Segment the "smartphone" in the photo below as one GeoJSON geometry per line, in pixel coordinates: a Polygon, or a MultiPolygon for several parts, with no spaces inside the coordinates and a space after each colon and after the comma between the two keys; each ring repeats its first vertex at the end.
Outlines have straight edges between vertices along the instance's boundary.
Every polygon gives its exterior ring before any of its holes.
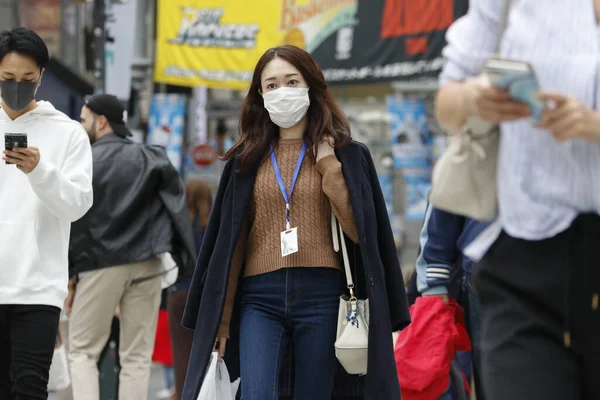
{"type": "MultiPolygon", "coordinates": [[[[5,133],[5,150],[11,150],[16,147],[23,148],[28,147],[27,138],[27,134],[23,133],[5,133]]],[[[6,160],[5,164],[13,164],[6,160]]]]}
{"type": "Polygon", "coordinates": [[[533,67],[528,62],[496,58],[492,58],[486,61],[483,71],[494,86],[504,89],[508,91],[512,99],[526,103],[531,108],[533,119],[538,123],[545,109],[545,104],[537,98],[537,94],[540,89],[539,83],[533,67]]]}

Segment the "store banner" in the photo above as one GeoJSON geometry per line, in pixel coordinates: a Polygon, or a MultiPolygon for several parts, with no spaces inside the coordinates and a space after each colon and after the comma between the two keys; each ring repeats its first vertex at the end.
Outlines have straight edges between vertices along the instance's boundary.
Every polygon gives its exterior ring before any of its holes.
{"type": "Polygon", "coordinates": [[[257,60],[268,48],[281,42],[282,35],[277,30],[280,11],[277,0],[253,0],[251,8],[246,0],[158,0],[157,23],[157,36],[155,66],[155,81],[180,86],[243,89],[247,87],[257,60]]]}
{"type": "Polygon", "coordinates": [[[165,148],[169,159],[175,168],[180,172],[182,165],[182,150],[184,139],[185,118],[187,109],[186,96],[179,94],[155,94],[152,99],[148,131],[148,144],[161,146],[165,148]]]}
{"type": "Polygon", "coordinates": [[[388,112],[391,118],[390,129],[390,135],[392,142],[393,164],[394,170],[403,175],[404,187],[404,192],[406,196],[404,218],[408,221],[422,221],[425,215],[431,183],[431,164],[433,139],[427,125],[427,111],[425,101],[422,97],[417,96],[407,97],[400,95],[390,95],[387,99],[388,112]]]}
{"type": "Polygon", "coordinates": [[[106,6],[106,27],[105,32],[106,36],[105,49],[106,70],[105,73],[105,92],[116,96],[123,101],[128,101],[130,97],[132,81],[132,64],[133,58],[136,23],[136,16],[137,0],[130,0],[124,3],[116,3],[111,0],[105,0],[106,6]]]}
{"type": "Polygon", "coordinates": [[[358,0],[355,23],[337,30],[336,34],[331,35],[317,48],[311,51],[323,70],[326,78],[331,84],[360,84],[387,81],[410,80],[437,76],[441,71],[444,63],[441,53],[446,43],[445,34],[450,25],[458,18],[466,13],[468,6],[468,0],[358,0]]]}
{"type": "Polygon", "coordinates": [[[252,7],[247,7],[247,0],[158,0],[157,47],[155,69],[155,81],[182,86],[206,86],[216,88],[246,89],[256,63],[268,48],[284,44],[291,44],[304,48],[315,56],[330,83],[362,83],[420,78],[438,75],[443,65],[441,52],[445,44],[445,32],[455,19],[467,12],[468,0],[253,0],[252,7]]]}

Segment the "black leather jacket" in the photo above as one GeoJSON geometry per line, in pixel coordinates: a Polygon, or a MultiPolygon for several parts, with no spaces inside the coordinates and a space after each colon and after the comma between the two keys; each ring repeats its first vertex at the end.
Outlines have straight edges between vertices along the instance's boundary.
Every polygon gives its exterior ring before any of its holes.
{"type": "Polygon", "coordinates": [[[164,252],[170,252],[180,268],[180,275],[192,276],[196,253],[193,233],[182,178],[168,160],[165,150],[161,147],[141,145],[114,134],[109,134],[92,144],[94,204],[85,216],[72,224],[69,254],[69,270],[71,276],[84,272],[142,261],[164,252]]]}

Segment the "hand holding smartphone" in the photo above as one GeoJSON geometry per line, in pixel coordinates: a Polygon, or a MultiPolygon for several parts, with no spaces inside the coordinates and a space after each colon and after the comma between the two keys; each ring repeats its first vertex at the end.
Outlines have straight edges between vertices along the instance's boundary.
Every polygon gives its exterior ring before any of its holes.
{"type": "MultiPolygon", "coordinates": [[[[5,150],[11,151],[15,148],[27,148],[28,146],[27,138],[27,134],[23,133],[5,133],[5,150]]],[[[12,162],[6,161],[5,164],[13,164],[12,162]]]]}
{"type": "Polygon", "coordinates": [[[527,62],[495,58],[491,58],[486,62],[483,72],[489,79],[492,85],[508,91],[512,99],[525,103],[530,107],[533,118],[536,122],[539,122],[546,107],[544,103],[538,98],[538,94],[540,87],[535,73],[532,66],[527,62]]]}

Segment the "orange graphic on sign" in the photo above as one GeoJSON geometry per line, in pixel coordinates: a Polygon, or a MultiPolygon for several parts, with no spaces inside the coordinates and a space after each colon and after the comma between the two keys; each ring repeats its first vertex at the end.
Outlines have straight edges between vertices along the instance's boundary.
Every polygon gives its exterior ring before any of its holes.
{"type": "Polygon", "coordinates": [[[287,31],[296,26],[333,8],[340,6],[344,6],[354,4],[357,0],[311,0],[307,1],[291,0],[283,0],[283,4],[280,23],[280,30],[287,31]]]}
{"type": "Polygon", "coordinates": [[[447,29],[454,22],[454,4],[453,0],[386,0],[383,15],[381,33],[381,38],[389,38],[428,33],[434,31],[447,29]]]}
{"type": "Polygon", "coordinates": [[[296,28],[294,28],[287,33],[284,39],[284,43],[289,45],[293,45],[300,48],[304,49],[306,47],[306,43],[304,34],[300,29],[296,28]]]}
{"type": "Polygon", "coordinates": [[[405,42],[405,46],[406,54],[410,55],[414,55],[423,54],[427,52],[429,48],[427,37],[417,37],[415,38],[408,38],[405,42]]]}

